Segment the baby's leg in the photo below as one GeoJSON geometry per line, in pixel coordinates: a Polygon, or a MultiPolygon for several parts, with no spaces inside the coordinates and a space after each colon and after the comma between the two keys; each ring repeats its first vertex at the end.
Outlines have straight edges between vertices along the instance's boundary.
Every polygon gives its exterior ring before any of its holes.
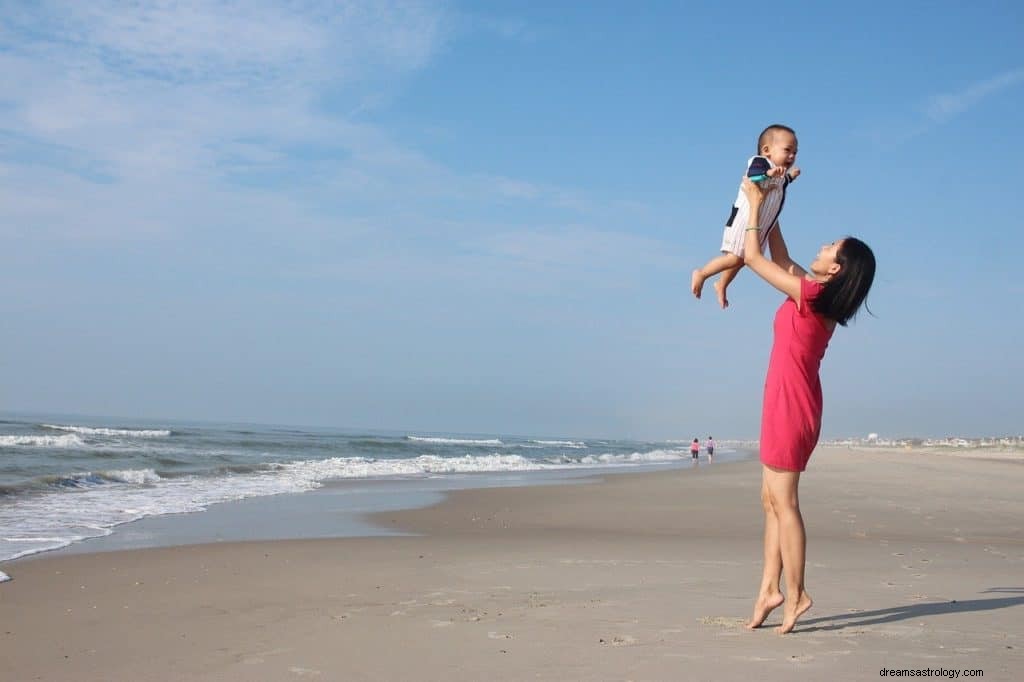
{"type": "Polygon", "coordinates": [[[743,266],[742,261],[738,266],[725,270],[714,285],[719,303],[722,309],[728,308],[729,304],[727,297],[727,289],[740,270],[743,266]]]}
{"type": "Polygon", "coordinates": [[[703,285],[706,279],[720,272],[736,268],[744,263],[741,258],[730,252],[725,252],[720,255],[712,259],[702,268],[694,270],[691,277],[691,290],[695,297],[700,298],[703,285]]]}

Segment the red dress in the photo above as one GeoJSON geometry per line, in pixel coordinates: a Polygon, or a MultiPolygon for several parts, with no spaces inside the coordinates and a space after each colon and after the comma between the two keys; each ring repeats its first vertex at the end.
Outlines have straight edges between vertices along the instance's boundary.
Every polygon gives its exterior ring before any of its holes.
{"type": "Polygon", "coordinates": [[[774,340],[765,384],[760,441],[760,459],[766,465],[790,471],[804,471],[820,435],[822,409],[822,397],[819,368],[832,333],[824,319],[811,310],[810,301],[820,293],[823,284],[802,278],[800,307],[790,298],[786,299],[777,311],[774,322],[774,340]]]}

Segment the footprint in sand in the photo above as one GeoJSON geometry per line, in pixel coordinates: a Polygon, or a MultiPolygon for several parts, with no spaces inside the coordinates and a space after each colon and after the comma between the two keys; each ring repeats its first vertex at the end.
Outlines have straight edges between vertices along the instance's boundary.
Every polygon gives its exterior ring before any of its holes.
{"type": "Polygon", "coordinates": [[[918,637],[924,633],[924,626],[918,626],[888,625],[883,627],[878,627],[872,628],[873,632],[889,639],[901,639],[914,637],[918,637]]]}
{"type": "Polygon", "coordinates": [[[741,628],[745,626],[746,620],[738,618],[704,616],[697,620],[703,625],[713,625],[732,629],[735,628],[741,628]]]}
{"type": "Polygon", "coordinates": [[[278,655],[292,650],[289,648],[277,648],[268,651],[260,652],[242,659],[241,662],[247,665],[260,665],[265,663],[265,657],[278,655]]]}
{"type": "Polygon", "coordinates": [[[294,666],[289,668],[289,672],[299,676],[311,676],[316,677],[322,675],[322,672],[320,670],[298,667],[294,666]]]}
{"type": "Polygon", "coordinates": [[[600,638],[598,643],[605,644],[609,644],[613,646],[628,646],[637,644],[638,640],[632,636],[626,635],[616,635],[610,639],[600,638]]]}

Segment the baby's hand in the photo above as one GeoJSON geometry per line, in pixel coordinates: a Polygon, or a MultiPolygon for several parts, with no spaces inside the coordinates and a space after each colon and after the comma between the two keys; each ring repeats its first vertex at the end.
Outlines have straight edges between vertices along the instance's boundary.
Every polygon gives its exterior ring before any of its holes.
{"type": "Polygon", "coordinates": [[[788,172],[790,180],[795,180],[801,174],[801,170],[795,166],[791,166],[788,172]]]}
{"type": "Polygon", "coordinates": [[[785,172],[785,168],[781,166],[776,166],[765,172],[765,176],[772,177],[780,177],[785,172]]]}

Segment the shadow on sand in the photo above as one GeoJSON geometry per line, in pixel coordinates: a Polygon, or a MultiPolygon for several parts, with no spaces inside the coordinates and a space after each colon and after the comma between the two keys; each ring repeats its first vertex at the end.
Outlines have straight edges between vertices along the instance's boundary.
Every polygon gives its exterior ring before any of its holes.
{"type": "MultiPolygon", "coordinates": [[[[957,600],[907,605],[869,611],[862,611],[838,615],[813,618],[799,621],[796,629],[804,633],[839,630],[851,627],[861,627],[937,615],[992,610],[1024,605],[1024,596],[1007,596],[985,599],[957,600]]],[[[982,594],[1001,594],[1024,595],[1024,588],[995,587],[983,591],[982,594]]]]}

